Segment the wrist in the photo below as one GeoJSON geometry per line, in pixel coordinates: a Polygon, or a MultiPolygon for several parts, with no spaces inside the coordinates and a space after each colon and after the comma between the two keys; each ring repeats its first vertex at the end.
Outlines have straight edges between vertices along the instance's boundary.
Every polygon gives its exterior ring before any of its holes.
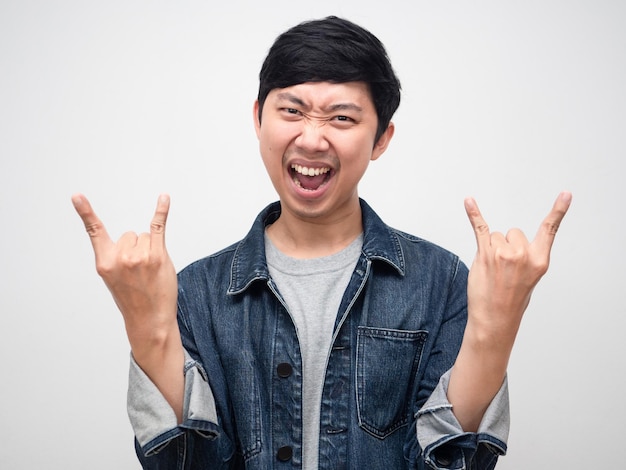
{"type": "Polygon", "coordinates": [[[176,319],[157,323],[153,322],[149,324],[131,324],[126,321],[126,331],[133,355],[138,363],[141,363],[144,358],[167,355],[170,350],[182,347],[180,333],[176,319]]]}
{"type": "Polygon", "coordinates": [[[457,360],[457,364],[472,364],[472,369],[484,377],[487,375],[495,377],[497,381],[506,374],[509,360],[513,347],[517,330],[513,331],[509,328],[502,328],[496,325],[486,325],[469,320],[465,330],[461,346],[457,360]]]}

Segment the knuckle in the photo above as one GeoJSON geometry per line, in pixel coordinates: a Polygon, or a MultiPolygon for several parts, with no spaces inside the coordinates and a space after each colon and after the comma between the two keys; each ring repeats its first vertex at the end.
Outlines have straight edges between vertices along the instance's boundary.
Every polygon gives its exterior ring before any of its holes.
{"type": "Polygon", "coordinates": [[[500,264],[504,264],[510,262],[510,255],[506,251],[501,249],[497,249],[494,254],[495,261],[500,264]]]}
{"type": "Polygon", "coordinates": [[[105,278],[109,277],[114,271],[114,266],[109,262],[101,261],[97,261],[96,264],[96,271],[100,277],[105,278]]]}
{"type": "Polygon", "coordinates": [[[474,227],[476,232],[481,234],[490,232],[489,231],[489,228],[487,224],[483,221],[480,221],[476,223],[474,227]]]}
{"type": "Polygon", "coordinates": [[[120,255],[120,264],[124,267],[128,269],[132,269],[142,265],[146,263],[146,256],[142,253],[134,251],[126,252],[120,255]]]}
{"type": "Polygon", "coordinates": [[[519,237],[523,236],[523,233],[521,229],[515,227],[510,229],[509,229],[507,233],[507,238],[515,237],[519,237]]]}
{"type": "Polygon", "coordinates": [[[550,235],[554,235],[558,232],[559,228],[560,225],[558,221],[555,221],[551,220],[549,221],[545,221],[543,225],[544,226],[544,230],[550,235]]]}
{"type": "Polygon", "coordinates": [[[534,267],[535,271],[541,275],[545,274],[548,270],[549,266],[549,260],[545,258],[541,258],[543,259],[536,260],[534,263],[534,267]]]}
{"type": "Polygon", "coordinates": [[[85,229],[89,236],[93,238],[97,236],[101,230],[102,226],[100,222],[96,222],[92,223],[89,223],[85,224],[85,229]]]}
{"type": "Polygon", "coordinates": [[[506,246],[496,250],[495,255],[498,262],[509,264],[518,264],[523,263],[527,260],[528,256],[528,252],[526,248],[522,246],[506,246]]]}
{"type": "Polygon", "coordinates": [[[160,234],[164,232],[165,228],[165,224],[161,221],[152,221],[150,227],[152,233],[160,234]]]}

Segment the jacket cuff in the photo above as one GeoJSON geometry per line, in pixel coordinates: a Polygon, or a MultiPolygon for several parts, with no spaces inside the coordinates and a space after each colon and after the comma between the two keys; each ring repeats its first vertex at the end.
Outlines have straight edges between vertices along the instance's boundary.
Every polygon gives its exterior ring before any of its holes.
{"type": "Polygon", "coordinates": [[[469,468],[469,461],[481,461],[485,463],[481,468],[494,468],[498,456],[506,454],[510,418],[507,377],[487,409],[476,433],[465,433],[453,412],[452,407],[447,398],[447,393],[450,375],[448,370],[441,378],[437,386],[427,401],[417,414],[417,436],[426,463],[436,470],[469,468]]]}
{"type": "Polygon", "coordinates": [[[158,389],[136,362],[131,355],[127,401],[127,410],[136,439],[143,453],[147,456],[157,453],[173,440],[188,430],[196,431],[200,435],[208,439],[215,439],[219,434],[218,421],[214,397],[209,384],[206,373],[200,364],[196,361],[185,351],[184,378],[183,422],[179,425],[174,411],[158,389]]]}

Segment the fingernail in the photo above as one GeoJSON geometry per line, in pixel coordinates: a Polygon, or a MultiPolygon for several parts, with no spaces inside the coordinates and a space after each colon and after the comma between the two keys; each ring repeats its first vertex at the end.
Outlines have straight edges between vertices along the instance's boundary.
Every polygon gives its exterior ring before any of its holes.
{"type": "Polygon", "coordinates": [[[572,200],[572,196],[571,192],[567,191],[563,191],[561,194],[561,198],[563,202],[567,203],[568,205],[570,204],[572,200]]]}

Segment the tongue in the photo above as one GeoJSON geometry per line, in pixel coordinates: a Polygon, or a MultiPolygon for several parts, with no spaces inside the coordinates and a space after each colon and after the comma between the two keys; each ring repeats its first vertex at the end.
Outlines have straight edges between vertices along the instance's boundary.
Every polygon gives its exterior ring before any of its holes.
{"type": "Polygon", "coordinates": [[[310,190],[314,190],[318,188],[323,183],[326,178],[327,174],[322,174],[315,176],[306,176],[299,174],[295,174],[302,188],[310,190]]]}

